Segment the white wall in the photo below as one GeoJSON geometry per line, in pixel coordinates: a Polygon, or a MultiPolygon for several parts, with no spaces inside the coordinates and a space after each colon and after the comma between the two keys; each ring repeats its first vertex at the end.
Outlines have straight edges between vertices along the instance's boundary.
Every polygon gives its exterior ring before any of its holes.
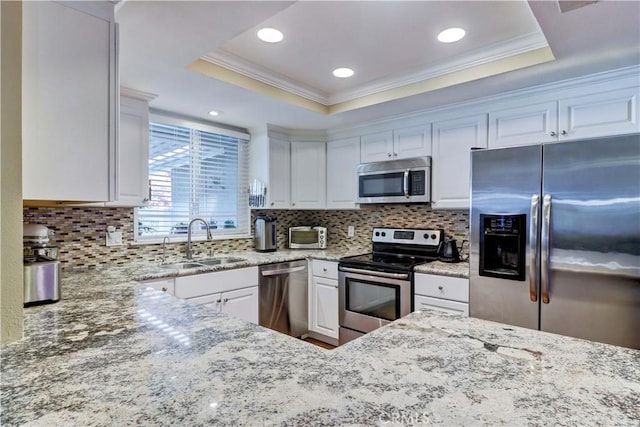
{"type": "Polygon", "coordinates": [[[22,2],[0,1],[0,8],[0,148],[0,323],[0,345],[21,339],[23,331],[22,213],[21,102],[21,86],[22,2]]]}

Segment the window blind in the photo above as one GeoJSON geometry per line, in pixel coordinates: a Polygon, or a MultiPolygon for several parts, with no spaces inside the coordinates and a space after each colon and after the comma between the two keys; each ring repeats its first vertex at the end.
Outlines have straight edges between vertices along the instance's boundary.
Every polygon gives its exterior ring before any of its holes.
{"type": "MultiPolygon", "coordinates": [[[[178,125],[151,121],[150,126],[149,159],[150,200],[147,206],[136,209],[136,236],[138,241],[155,240],[165,237],[186,236],[189,222],[198,217],[208,222],[214,235],[223,236],[246,235],[250,234],[250,214],[247,197],[248,179],[248,140],[178,125]]],[[[193,236],[206,235],[206,227],[198,221],[192,228],[193,236]]]]}

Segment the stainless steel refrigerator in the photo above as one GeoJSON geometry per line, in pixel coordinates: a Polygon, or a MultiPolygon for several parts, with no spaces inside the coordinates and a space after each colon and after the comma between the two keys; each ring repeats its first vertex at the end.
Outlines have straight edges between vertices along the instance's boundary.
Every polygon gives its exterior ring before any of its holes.
{"type": "Polygon", "coordinates": [[[596,341],[640,349],[640,135],[633,135],[510,148],[479,150],[471,152],[470,275],[469,314],[474,317],[596,341]]]}

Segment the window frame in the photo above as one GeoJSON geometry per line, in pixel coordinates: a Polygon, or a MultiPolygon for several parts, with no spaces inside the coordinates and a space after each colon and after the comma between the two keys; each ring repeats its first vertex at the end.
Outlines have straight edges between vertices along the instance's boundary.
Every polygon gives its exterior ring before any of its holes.
{"type": "MultiPolygon", "coordinates": [[[[217,126],[211,123],[207,123],[193,119],[179,116],[165,112],[151,111],[149,117],[149,122],[170,126],[176,126],[238,139],[246,141],[246,160],[246,182],[239,184],[239,188],[248,188],[249,175],[249,145],[251,140],[250,135],[247,131],[229,129],[217,126]]],[[[156,244],[162,242],[166,237],[172,242],[186,242],[187,238],[187,234],[172,234],[168,233],[160,236],[151,236],[139,235],[139,206],[134,209],[133,221],[134,223],[134,239],[133,244],[137,245],[152,244],[156,244]]],[[[226,240],[251,238],[251,209],[248,201],[248,197],[243,199],[246,206],[246,230],[241,230],[241,233],[225,234],[224,227],[212,230],[212,240],[226,240]]],[[[192,237],[192,241],[202,241],[207,240],[206,234],[194,227],[192,237]]],[[[239,197],[241,197],[242,191],[240,190],[239,197]]]]}

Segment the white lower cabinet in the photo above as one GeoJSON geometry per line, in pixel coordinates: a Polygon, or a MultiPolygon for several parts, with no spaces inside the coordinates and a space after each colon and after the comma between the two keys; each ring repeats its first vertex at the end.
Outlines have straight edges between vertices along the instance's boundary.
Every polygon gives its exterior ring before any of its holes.
{"type": "Polygon", "coordinates": [[[254,323],[258,325],[258,267],[245,268],[178,277],[175,280],[175,296],[188,300],[254,323]]]}
{"type": "Polygon", "coordinates": [[[166,292],[172,295],[176,294],[175,293],[175,289],[174,278],[170,277],[171,278],[154,279],[143,281],[138,282],[138,284],[148,286],[161,291],[166,292]]]}
{"type": "Polygon", "coordinates": [[[468,279],[426,274],[420,273],[416,273],[414,277],[415,284],[414,309],[418,310],[426,308],[465,316],[469,315],[468,299],[469,291],[469,283],[468,279]]]}
{"type": "Polygon", "coordinates": [[[310,260],[311,266],[310,270],[309,295],[309,331],[337,340],[339,333],[338,306],[338,271],[336,262],[319,260],[310,260]]]}

